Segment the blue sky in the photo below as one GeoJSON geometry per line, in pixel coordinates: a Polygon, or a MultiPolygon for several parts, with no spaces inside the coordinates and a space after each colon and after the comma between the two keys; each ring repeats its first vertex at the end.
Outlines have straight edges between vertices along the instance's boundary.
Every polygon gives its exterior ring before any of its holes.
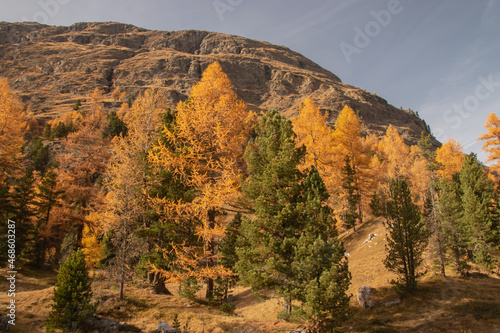
{"type": "Polygon", "coordinates": [[[411,108],[430,124],[434,134],[443,142],[451,136],[465,146],[467,152],[474,151],[485,161],[485,157],[481,150],[482,143],[476,143],[476,139],[485,131],[483,126],[488,114],[500,111],[500,0],[296,0],[146,0],[142,1],[120,0],[0,0],[0,20],[13,22],[26,20],[55,25],[68,25],[84,21],[119,21],[150,29],[167,30],[195,29],[229,33],[282,45],[300,53],[337,75],[345,82],[378,94],[396,107],[411,108]]]}

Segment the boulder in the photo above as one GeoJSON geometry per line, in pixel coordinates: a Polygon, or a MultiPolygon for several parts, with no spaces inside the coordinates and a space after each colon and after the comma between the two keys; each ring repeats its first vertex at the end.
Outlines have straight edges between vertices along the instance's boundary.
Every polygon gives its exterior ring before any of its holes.
{"type": "Polygon", "coordinates": [[[365,309],[372,308],[376,305],[375,304],[371,296],[372,296],[372,289],[370,286],[364,285],[366,286],[361,286],[358,290],[357,299],[360,306],[365,309]]]}
{"type": "Polygon", "coordinates": [[[157,331],[159,333],[176,333],[177,331],[177,330],[173,328],[164,321],[160,321],[158,324],[157,331]]]}

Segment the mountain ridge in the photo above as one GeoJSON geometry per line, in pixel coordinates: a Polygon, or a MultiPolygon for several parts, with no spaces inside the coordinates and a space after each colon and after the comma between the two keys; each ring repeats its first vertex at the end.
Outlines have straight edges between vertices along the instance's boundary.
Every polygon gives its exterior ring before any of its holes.
{"type": "MultiPolygon", "coordinates": [[[[67,26],[49,26],[37,23],[14,23],[0,22],[0,57],[5,65],[0,68],[0,77],[6,77],[25,103],[31,104],[36,115],[42,122],[71,110],[77,99],[83,99],[97,86],[109,94],[116,86],[132,95],[147,88],[163,89],[173,108],[180,101],[186,99],[192,86],[199,80],[204,69],[213,61],[218,61],[232,82],[239,97],[254,111],[275,109],[289,117],[296,115],[301,102],[307,97],[311,97],[323,111],[329,113],[328,122],[333,124],[340,110],[347,104],[357,111],[364,125],[365,134],[383,135],[389,123],[396,127],[407,143],[416,144],[421,132],[430,133],[427,124],[414,113],[396,108],[380,97],[353,86],[344,83],[334,74],[298,53],[282,46],[238,36],[198,30],[164,31],[150,30],[116,22],[82,22],[67,26]]],[[[116,107],[120,104],[107,98],[105,106],[109,108],[116,107]]]]}

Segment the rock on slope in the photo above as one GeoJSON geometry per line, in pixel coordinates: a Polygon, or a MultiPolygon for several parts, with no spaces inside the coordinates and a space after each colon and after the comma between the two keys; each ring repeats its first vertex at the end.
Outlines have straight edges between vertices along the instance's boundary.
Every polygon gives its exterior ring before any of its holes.
{"type": "MultiPolygon", "coordinates": [[[[0,22],[0,77],[6,77],[25,103],[30,103],[39,118],[50,118],[62,112],[70,111],[76,99],[83,98],[97,86],[109,93],[117,86],[132,94],[149,87],[163,89],[174,107],[178,101],[186,98],[192,85],[199,80],[204,69],[213,61],[219,61],[232,82],[238,95],[254,110],[265,110],[273,108],[288,116],[295,115],[301,102],[306,97],[312,97],[323,111],[329,112],[329,121],[333,123],[339,111],[347,104],[360,113],[366,133],[383,134],[390,123],[396,126],[408,143],[416,143],[421,131],[428,132],[426,123],[411,113],[395,108],[382,98],[358,88],[342,83],[338,77],[299,54],[285,47],[232,35],[193,30],[172,32],[148,30],[120,23],[78,23],[68,27],[58,26],[48,26],[36,23],[10,23],[0,22]]],[[[119,103],[107,102],[108,108],[119,103]]]]}

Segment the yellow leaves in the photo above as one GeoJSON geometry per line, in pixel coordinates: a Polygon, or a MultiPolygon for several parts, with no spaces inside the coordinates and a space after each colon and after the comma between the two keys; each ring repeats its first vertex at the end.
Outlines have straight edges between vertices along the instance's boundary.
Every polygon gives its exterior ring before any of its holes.
{"type": "Polygon", "coordinates": [[[437,171],[438,177],[444,177],[449,180],[451,180],[454,174],[455,174],[461,170],[463,161],[465,156],[462,150],[462,146],[457,142],[453,139],[450,138],[449,140],[436,150],[436,162],[442,167],[437,171]]]}
{"type": "Polygon", "coordinates": [[[22,156],[22,147],[24,143],[23,135],[26,128],[26,117],[23,111],[23,107],[20,100],[12,94],[8,83],[6,79],[0,79],[0,182],[10,175],[15,175],[19,167],[19,162],[22,156]]]}
{"type": "Polygon", "coordinates": [[[390,124],[385,134],[380,143],[380,148],[383,154],[384,159],[387,161],[387,175],[389,179],[404,177],[408,174],[409,160],[409,153],[410,155],[409,147],[404,142],[403,138],[399,134],[396,128],[391,125],[390,124]]]}
{"type": "Polygon", "coordinates": [[[304,169],[313,166],[319,171],[322,176],[326,173],[327,166],[332,164],[332,153],[331,149],[333,136],[331,129],[327,124],[327,115],[322,114],[311,98],[307,98],[300,107],[299,113],[297,118],[292,119],[293,127],[297,137],[297,141],[298,145],[306,145],[306,153],[305,162],[303,166],[304,169]],[[323,170],[323,175],[321,174],[323,170]]]}
{"type": "MultiPolygon", "coordinates": [[[[427,162],[422,153],[421,149],[417,146],[413,146],[409,147],[405,144],[403,139],[391,124],[387,129],[386,134],[378,144],[374,146],[374,151],[378,151],[383,159],[382,166],[385,172],[385,182],[391,179],[405,178],[411,185],[411,190],[414,197],[417,200],[419,207],[423,208],[424,193],[431,178],[431,173],[427,167],[427,162]]],[[[385,184],[383,189],[388,190],[385,184]]],[[[371,163],[376,163],[373,159],[371,163]]]]}
{"type": "Polygon", "coordinates": [[[336,123],[335,121],[334,139],[336,150],[336,155],[342,156],[343,159],[348,155],[353,160],[355,165],[356,165],[360,162],[358,161],[365,151],[361,138],[361,134],[362,126],[353,109],[349,106],[345,106],[337,118],[336,123]]]}
{"type": "Polygon", "coordinates": [[[227,76],[223,72],[219,63],[215,62],[206,69],[200,81],[194,86],[188,99],[177,105],[174,123],[163,128],[163,134],[169,144],[168,146],[161,142],[156,143],[148,156],[148,160],[158,168],[171,171],[182,180],[184,184],[196,190],[196,196],[192,202],[171,201],[157,198],[154,202],[162,207],[170,220],[180,224],[182,220],[199,221],[196,233],[203,241],[204,246],[200,248],[176,247],[177,264],[180,272],[173,273],[163,272],[168,279],[180,279],[187,276],[194,276],[198,278],[209,279],[230,274],[228,270],[214,264],[217,260],[213,245],[215,240],[223,237],[225,228],[220,219],[226,205],[230,205],[238,193],[244,150],[250,128],[249,124],[253,121],[243,101],[238,99],[227,76]]]}
{"type": "Polygon", "coordinates": [[[85,261],[89,269],[94,268],[97,262],[101,260],[104,252],[104,245],[100,243],[99,238],[103,235],[102,229],[98,226],[102,223],[99,220],[100,216],[96,213],[92,213],[87,216],[87,220],[92,222],[92,225],[86,224],[84,226],[82,236],[82,251],[85,257],[85,261]]]}
{"type": "Polygon", "coordinates": [[[488,132],[480,136],[479,140],[485,140],[483,146],[483,150],[487,153],[488,157],[487,162],[494,162],[491,168],[497,171],[500,170],[500,120],[495,113],[491,113],[488,117],[486,122],[484,126],[488,132]]]}
{"type": "MultiPolygon", "coordinates": [[[[155,145],[153,152],[149,155],[150,161],[159,167],[171,168],[173,172],[179,175],[190,185],[198,189],[203,197],[215,197],[213,193],[224,198],[231,194],[238,187],[237,178],[241,171],[237,165],[242,159],[243,150],[249,132],[248,115],[245,104],[238,99],[227,76],[223,72],[219,63],[215,62],[209,66],[203,74],[201,81],[193,87],[192,91],[187,101],[179,103],[176,109],[176,121],[173,129],[164,128],[163,133],[176,149],[171,149],[159,144],[155,145]]],[[[215,206],[220,206],[220,202],[226,199],[221,199],[215,206]]]]}

